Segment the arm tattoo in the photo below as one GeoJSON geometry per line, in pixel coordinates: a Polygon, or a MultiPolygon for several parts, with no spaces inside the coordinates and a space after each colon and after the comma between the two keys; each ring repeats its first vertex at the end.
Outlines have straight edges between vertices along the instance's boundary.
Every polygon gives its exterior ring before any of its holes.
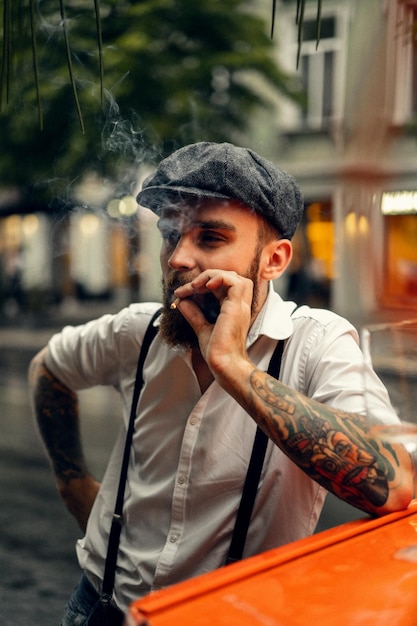
{"type": "Polygon", "coordinates": [[[251,375],[252,400],[259,425],[274,442],[302,469],[315,480],[340,497],[361,508],[369,502],[376,507],[385,505],[389,494],[389,481],[394,479],[398,463],[394,452],[390,446],[385,446],[385,453],[382,445],[367,439],[364,435],[366,428],[366,419],[358,414],[349,414],[319,403],[291,390],[280,382],[258,370],[254,370],[251,375]]]}
{"type": "Polygon", "coordinates": [[[85,477],[88,473],[83,455],[79,431],[78,402],[76,394],[58,380],[45,366],[40,364],[33,394],[34,410],[39,429],[53,466],[57,479],[67,484],[73,479],[85,477]]]}

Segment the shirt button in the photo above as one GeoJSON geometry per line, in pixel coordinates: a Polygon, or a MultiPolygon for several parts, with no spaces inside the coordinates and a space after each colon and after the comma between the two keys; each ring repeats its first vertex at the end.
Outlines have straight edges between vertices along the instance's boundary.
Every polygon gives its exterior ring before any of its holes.
{"type": "Polygon", "coordinates": [[[197,421],[197,418],[195,417],[191,417],[190,420],[190,424],[192,425],[196,425],[197,421]]]}
{"type": "Polygon", "coordinates": [[[180,484],[184,484],[186,481],[186,477],[184,475],[180,475],[178,478],[178,483],[180,484]]]}
{"type": "Polygon", "coordinates": [[[172,543],[176,543],[178,539],[178,536],[174,534],[170,536],[170,542],[172,543]]]}

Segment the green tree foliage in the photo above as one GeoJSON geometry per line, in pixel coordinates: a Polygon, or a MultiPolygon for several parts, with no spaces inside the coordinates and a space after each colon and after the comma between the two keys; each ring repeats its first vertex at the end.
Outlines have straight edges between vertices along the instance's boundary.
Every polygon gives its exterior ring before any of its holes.
{"type": "Polygon", "coordinates": [[[11,12],[9,42],[3,36],[3,56],[10,54],[10,73],[4,72],[2,78],[0,129],[0,184],[44,185],[48,196],[56,186],[63,187],[86,171],[93,169],[103,176],[115,178],[127,167],[134,169],[147,155],[161,156],[190,141],[209,140],[220,141],[233,139],[236,132],[242,132],[258,106],[268,106],[265,97],[243,77],[248,70],[258,72],[270,86],[292,98],[300,97],[295,81],[278,67],[267,25],[255,15],[249,3],[237,0],[103,0],[100,4],[101,49],[97,42],[97,24],[94,0],[38,0],[35,8],[32,0],[2,0],[11,12]],[[69,81],[66,42],[70,50],[71,69],[76,87],[76,94],[69,81]],[[104,95],[99,84],[101,51],[104,69],[104,95]],[[34,66],[38,74],[39,94],[36,89],[34,66]],[[32,5],[35,28],[31,24],[29,13],[32,5]]]}

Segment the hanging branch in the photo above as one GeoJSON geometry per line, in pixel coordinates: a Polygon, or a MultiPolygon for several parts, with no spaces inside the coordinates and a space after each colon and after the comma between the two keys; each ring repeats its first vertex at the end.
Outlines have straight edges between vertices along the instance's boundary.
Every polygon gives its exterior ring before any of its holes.
{"type": "Polygon", "coordinates": [[[35,83],[36,95],[38,111],[38,115],[40,130],[43,131],[43,113],[40,92],[39,68],[38,61],[35,27],[35,6],[34,4],[35,0],[30,0],[30,18],[31,34],[32,54],[33,64],[35,83]]]}
{"type": "Polygon", "coordinates": [[[83,135],[85,131],[83,118],[79,101],[76,83],[74,75],[73,70],[70,45],[64,4],[64,0],[60,0],[61,21],[66,51],[67,63],[68,71],[74,99],[80,124],[83,135]]]}
{"type": "Polygon", "coordinates": [[[297,0],[296,21],[297,26],[298,24],[298,43],[297,54],[296,67],[298,70],[301,51],[303,36],[304,19],[305,3],[306,0],[297,0]]]}
{"type": "Polygon", "coordinates": [[[10,70],[11,62],[10,58],[11,54],[11,0],[4,0],[3,17],[3,54],[1,71],[0,82],[0,111],[1,111],[3,100],[3,94],[5,91],[5,98],[7,104],[9,99],[10,75],[10,70]]]}
{"type": "Polygon", "coordinates": [[[273,39],[275,22],[276,8],[276,0],[272,0],[272,10],[271,29],[271,39],[273,39]]]}
{"type": "Polygon", "coordinates": [[[317,8],[316,25],[316,49],[317,51],[319,45],[321,34],[321,22],[322,4],[322,0],[318,0],[317,8]]]}
{"type": "MultiPolygon", "coordinates": [[[[298,43],[297,51],[297,55],[296,66],[298,70],[303,38],[304,19],[305,9],[306,0],[297,0],[296,15],[296,24],[298,28],[297,45],[298,43]]],[[[321,30],[322,0],[317,0],[316,30],[316,50],[320,42],[321,30]]],[[[275,8],[276,0],[273,0],[272,15],[272,23],[274,23],[275,17],[275,8]]]]}
{"type": "MultiPolygon", "coordinates": [[[[11,27],[12,21],[11,13],[12,9],[12,0],[3,0],[3,39],[0,81],[0,112],[2,108],[3,100],[9,103],[12,44],[12,31],[11,27]]],[[[67,64],[70,82],[82,132],[85,132],[84,123],[78,96],[76,81],[73,70],[71,50],[65,10],[64,0],[59,0],[61,19],[61,24],[66,52],[67,64]]],[[[35,5],[35,0],[29,0],[31,36],[32,54],[37,103],[40,127],[43,128],[43,117],[40,90],[39,70],[36,40],[35,5]]],[[[94,0],[94,4],[96,24],[99,70],[100,91],[101,107],[104,103],[104,74],[103,51],[100,6],[100,0],[94,0]]],[[[296,15],[296,23],[298,27],[297,69],[299,65],[303,34],[304,15],[306,0],[297,0],[296,15]]],[[[322,0],[317,0],[317,46],[319,45],[320,35],[322,0]]],[[[276,13],[276,0],[272,0],[271,38],[273,39],[276,13]]]]}
{"type": "MultiPolygon", "coordinates": [[[[297,57],[296,66],[298,70],[301,51],[303,36],[305,4],[306,0],[297,0],[296,13],[296,18],[295,22],[298,27],[298,33],[297,40],[298,38],[297,57]]],[[[317,0],[316,32],[316,49],[318,48],[321,32],[321,22],[322,0],[317,0]]],[[[276,0],[272,0],[271,32],[271,39],[273,38],[276,12],[276,0]]]]}
{"type": "MultiPolygon", "coordinates": [[[[3,31],[2,54],[0,73],[0,113],[4,103],[8,104],[10,97],[11,68],[12,64],[12,0],[3,0],[3,31]]],[[[36,17],[35,0],[29,0],[28,3],[33,70],[38,112],[39,126],[43,130],[43,114],[41,97],[40,76],[38,57],[38,50],[36,38],[36,17]]],[[[76,81],[73,69],[72,58],[64,0],[59,0],[59,6],[61,18],[61,26],[63,37],[69,78],[79,121],[82,132],[86,132],[77,90],[76,81]]],[[[102,33],[100,11],[100,0],[94,0],[94,7],[96,24],[101,107],[103,107],[104,99],[104,73],[103,52],[102,33]]]]}
{"type": "Polygon", "coordinates": [[[100,93],[100,97],[101,107],[104,108],[104,74],[103,51],[102,37],[101,20],[100,11],[99,0],[94,0],[96,22],[98,51],[99,67],[100,93]]]}

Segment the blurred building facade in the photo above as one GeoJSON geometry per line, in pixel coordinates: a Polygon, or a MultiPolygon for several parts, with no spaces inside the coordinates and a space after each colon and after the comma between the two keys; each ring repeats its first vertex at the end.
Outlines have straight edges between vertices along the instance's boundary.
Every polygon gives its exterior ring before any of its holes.
{"type": "MultiPolygon", "coordinates": [[[[305,297],[314,300],[314,291],[322,299],[328,285],[328,303],[331,308],[359,322],[375,316],[382,317],[392,313],[401,317],[411,316],[417,305],[417,0],[323,0],[320,39],[317,47],[317,0],[306,1],[298,72],[308,98],[304,112],[287,103],[280,107],[280,128],[274,146],[276,160],[299,179],[305,196],[306,209],[302,235],[308,243],[310,254],[304,269],[311,274],[310,291],[305,297]]],[[[277,53],[289,71],[293,71],[298,47],[298,28],[295,22],[296,4],[294,0],[279,2],[276,19],[277,53]]]]}
{"type": "MultiPolygon", "coordinates": [[[[281,98],[273,102],[276,115],[254,119],[252,135],[243,141],[296,176],[305,195],[305,217],[294,241],[294,258],[286,279],[277,286],[285,295],[309,304],[328,306],[357,322],[392,312],[402,317],[410,316],[417,305],[417,0],[322,0],[320,42],[316,47],[317,0],[306,0],[298,69],[296,65],[299,33],[295,20],[297,0],[277,0],[275,34],[277,59],[303,84],[307,98],[304,111],[281,98]]],[[[117,199],[104,181],[85,179],[75,195],[72,208],[64,214],[41,211],[15,196],[15,190],[2,190],[0,196],[0,311],[8,318],[21,308],[40,313],[50,307],[76,307],[78,303],[104,302],[110,311],[133,300],[153,300],[159,297],[158,241],[152,213],[136,205],[133,194],[117,199]]],[[[271,20],[271,0],[260,0],[259,9],[271,20]]],[[[146,172],[138,173],[138,189],[141,178],[146,172]]]]}

